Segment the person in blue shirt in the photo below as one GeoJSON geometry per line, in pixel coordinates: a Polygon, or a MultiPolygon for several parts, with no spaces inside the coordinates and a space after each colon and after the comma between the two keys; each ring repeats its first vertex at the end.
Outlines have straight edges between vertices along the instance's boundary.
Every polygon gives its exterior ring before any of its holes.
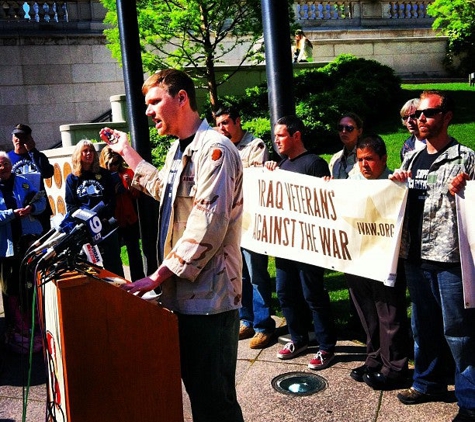
{"type": "MultiPolygon", "coordinates": [[[[106,208],[101,216],[102,220],[107,220],[114,216],[115,208],[115,192],[114,188],[115,184],[110,171],[99,166],[99,156],[92,142],[88,140],[82,140],[77,144],[72,156],[72,172],[66,177],[65,198],[67,212],[72,214],[77,210],[81,208],[92,209],[102,201],[105,204],[106,208]]],[[[120,254],[120,247],[117,232],[112,233],[99,244],[103,261],[104,268],[123,278],[124,274],[120,254]]]]}
{"type": "MultiPolygon", "coordinates": [[[[17,124],[12,131],[12,143],[14,149],[7,153],[12,163],[12,173],[23,175],[33,183],[36,190],[45,190],[44,184],[44,180],[52,177],[54,173],[54,167],[49,161],[46,155],[38,150],[35,142],[32,136],[32,130],[27,124],[17,124]]],[[[41,214],[37,216],[43,227],[43,232],[47,231],[51,228],[50,221],[52,210],[48,201],[45,209],[41,214]]]]}
{"type": "MultiPolygon", "coordinates": [[[[15,352],[28,353],[30,342],[32,302],[32,289],[28,287],[33,285],[33,274],[27,273],[24,280],[20,275],[21,263],[25,253],[32,241],[41,235],[42,229],[41,223],[35,217],[44,211],[46,204],[45,195],[36,195],[37,191],[27,179],[19,175],[12,173],[12,163],[6,152],[0,151],[0,269],[2,284],[2,294],[4,306],[6,323],[6,338],[7,346],[15,352]]],[[[41,337],[36,338],[34,344],[34,351],[41,351],[41,337]]]]}

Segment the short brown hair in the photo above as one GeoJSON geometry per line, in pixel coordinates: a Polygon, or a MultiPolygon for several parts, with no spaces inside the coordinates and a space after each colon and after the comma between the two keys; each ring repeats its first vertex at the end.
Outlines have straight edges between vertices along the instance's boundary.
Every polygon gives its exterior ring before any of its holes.
{"type": "Polygon", "coordinates": [[[145,96],[152,87],[160,87],[166,90],[170,96],[175,97],[180,90],[184,90],[188,96],[191,109],[194,111],[198,110],[194,83],[190,76],[184,72],[176,69],[165,69],[156,72],[145,81],[142,87],[142,92],[145,96]]]}

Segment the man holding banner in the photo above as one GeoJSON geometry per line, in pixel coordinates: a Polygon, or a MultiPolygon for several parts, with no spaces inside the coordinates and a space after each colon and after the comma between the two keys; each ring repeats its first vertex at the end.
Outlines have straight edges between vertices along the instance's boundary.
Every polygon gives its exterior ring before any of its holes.
{"type": "MultiPolygon", "coordinates": [[[[406,306],[405,302],[406,286],[405,278],[398,273],[394,286],[387,286],[379,281],[347,273],[346,278],[351,296],[366,335],[366,349],[367,355],[364,365],[354,368],[349,375],[356,381],[365,383],[375,390],[383,390],[395,387],[404,381],[407,373],[408,351],[408,339],[406,306]]],[[[391,172],[387,166],[387,155],[385,143],[382,138],[377,135],[368,135],[359,140],[356,145],[356,157],[361,172],[348,177],[354,180],[368,180],[387,179],[391,172]]]]}
{"type": "Polygon", "coordinates": [[[421,137],[427,140],[426,148],[406,154],[401,169],[394,172],[392,179],[401,182],[408,180],[409,191],[405,223],[407,230],[400,252],[406,259],[406,276],[412,303],[412,322],[414,341],[415,366],[412,387],[398,394],[398,399],[406,405],[415,404],[441,399],[447,391],[446,370],[448,361],[443,357],[442,346],[447,343],[455,363],[455,393],[459,407],[459,411],[453,422],[475,421],[475,309],[464,309],[464,303],[455,199],[451,191],[455,180],[475,179],[475,152],[459,143],[448,134],[448,127],[453,117],[454,105],[452,98],[438,91],[426,91],[421,94],[421,101],[415,113],[421,137]]]}
{"type": "MultiPolygon", "coordinates": [[[[336,341],[336,334],[329,296],[324,286],[324,269],[313,265],[276,257],[276,289],[282,311],[286,320],[291,339],[277,354],[278,359],[291,359],[306,350],[309,342],[307,318],[310,309],[319,350],[307,365],[311,369],[318,370],[326,368],[333,360],[336,341]]],[[[301,120],[295,116],[286,116],[279,119],[274,128],[275,143],[280,154],[287,156],[279,164],[279,168],[285,170],[317,177],[322,177],[331,175],[327,163],[320,157],[307,151],[302,140],[304,126],[301,120]]],[[[270,170],[274,170],[278,167],[276,162],[266,162],[266,167],[270,170]]]]}

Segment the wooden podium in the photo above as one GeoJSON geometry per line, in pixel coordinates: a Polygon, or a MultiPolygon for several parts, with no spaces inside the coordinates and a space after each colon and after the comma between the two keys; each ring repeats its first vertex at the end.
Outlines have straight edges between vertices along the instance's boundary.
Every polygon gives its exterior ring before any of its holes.
{"type": "Polygon", "coordinates": [[[47,352],[50,390],[48,408],[56,415],[54,420],[74,422],[145,422],[152,421],[183,422],[183,415],[177,318],[170,311],[131,294],[105,281],[74,273],[70,273],[53,282],[46,283],[44,297],[47,338],[47,352]]]}

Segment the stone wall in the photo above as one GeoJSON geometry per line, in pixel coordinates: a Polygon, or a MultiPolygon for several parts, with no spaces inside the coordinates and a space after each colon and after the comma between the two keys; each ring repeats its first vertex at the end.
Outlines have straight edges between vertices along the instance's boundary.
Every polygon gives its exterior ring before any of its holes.
{"type": "Polygon", "coordinates": [[[313,60],[327,62],[344,53],[354,55],[358,57],[375,60],[394,69],[397,74],[403,77],[442,77],[447,75],[442,63],[446,51],[447,37],[438,36],[431,28],[408,29],[386,28],[384,29],[360,29],[321,31],[307,29],[306,34],[313,44],[313,60]]]}
{"type": "Polygon", "coordinates": [[[63,124],[89,122],[110,109],[110,96],[124,92],[122,70],[105,46],[105,38],[101,35],[91,35],[43,36],[39,35],[23,36],[0,36],[0,120],[0,148],[11,147],[11,129],[17,123],[26,123],[32,127],[34,138],[40,148],[48,148],[61,140],[59,126],[63,124]]]}

